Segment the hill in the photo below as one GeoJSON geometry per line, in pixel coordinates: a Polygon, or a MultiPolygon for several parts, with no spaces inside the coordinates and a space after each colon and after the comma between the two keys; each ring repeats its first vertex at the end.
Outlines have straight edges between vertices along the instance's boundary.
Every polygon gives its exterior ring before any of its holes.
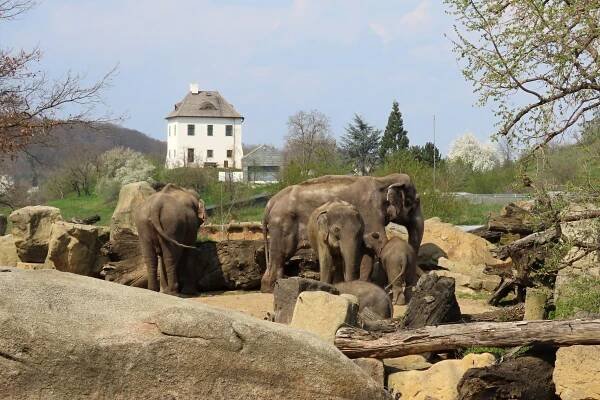
{"type": "Polygon", "coordinates": [[[113,124],[102,124],[91,127],[82,125],[55,128],[50,137],[42,144],[33,145],[28,148],[26,153],[20,153],[15,160],[2,160],[1,167],[2,175],[7,174],[13,176],[16,180],[25,181],[35,185],[49,172],[58,168],[75,152],[83,152],[91,157],[95,156],[115,147],[121,146],[130,148],[145,154],[156,160],[162,160],[166,153],[166,142],[154,139],[136,130],[126,128],[113,124]]]}

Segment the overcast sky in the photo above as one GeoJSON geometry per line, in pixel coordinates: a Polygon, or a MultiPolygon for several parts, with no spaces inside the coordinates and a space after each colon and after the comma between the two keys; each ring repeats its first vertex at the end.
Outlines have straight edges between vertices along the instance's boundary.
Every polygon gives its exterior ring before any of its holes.
{"type": "Polygon", "coordinates": [[[163,140],[166,136],[165,116],[186,93],[190,82],[197,82],[201,89],[218,90],[244,117],[244,143],[283,144],[288,116],[299,110],[318,109],[330,117],[334,136],[340,137],[356,112],[372,124],[384,130],[393,99],[398,100],[412,145],[432,140],[432,116],[437,115],[437,145],[445,154],[452,139],[468,131],[485,140],[493,133],[494,122],[491,110],[476,107],[471,85],[463,79],[446,33],[450,33],[453,21],[439,0],[293,0],[213,0],[43,0],[37,7],[16,21],[0,24],[0,46],[15,49],[39,46],[43,52],[43,67],[52,77],[61,77],[68,70],[84,74],[91,82],[118,64],[118,74],[104,96],[114,115],[126,115],[123,125],[163,140]]]}

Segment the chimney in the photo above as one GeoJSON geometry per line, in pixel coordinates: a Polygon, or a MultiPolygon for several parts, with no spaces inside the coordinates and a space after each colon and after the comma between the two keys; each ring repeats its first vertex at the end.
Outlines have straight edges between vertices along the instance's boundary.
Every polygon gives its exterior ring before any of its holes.
{"type": "Polygon", "coordinates": [[[199,92],[199,88],[198,83],[191,83],[190,86],[190,92],[193,94],[198,94],[199,92]]]}

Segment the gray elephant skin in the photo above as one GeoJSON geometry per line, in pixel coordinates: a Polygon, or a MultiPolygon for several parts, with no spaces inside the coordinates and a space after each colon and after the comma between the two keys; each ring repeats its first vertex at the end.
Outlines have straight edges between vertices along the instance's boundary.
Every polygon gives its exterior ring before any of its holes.
{"type": "MultiPolygon", "coordinates": [[[[295,254],[297,250],[308,244],[307,226],[309,217],[313,211],[327,202],[337,200],[346,201],[356,207],[363,219],[365,232],[377,232],[385,242],[385,226],[391,221],[407,227],[410,245],[417,251],[423,238],[424,222],[418,194],[414,184],[408,175],[398,173],[381,177],[359,176],[342,176],[330,175],[308,180],[302,183],[285,188],[273,196],[267,204],[263,221],[263,232],[267,250],[267,268],[261,281],[261,291],[271,292],[275,281],[284,276],[283,270],[285,262],[295,254]]],[[[373,255],[367,253],[363,256],[360,269],[360,280],[369,280],[373,267],[373,255]]]]}
{"type": "Polygon", "coordinates": [[[341,294],[351,294],[357,297],[359,301],[359,312],[366,308],[375,313],[383,319],[391,318],[393,314],[393,306],[389,295],[380,287],[372,283],[359,280],[354,281],[337,283],[333,286],[338,289],[341,294]]]}
{"type": "Polygon", "coordinates": [[[160,191],[148,197],[144,203],[135,213],[134,217],[138,232],[141,251],[147,269],[148,279],[148,289],[171,294],[196,292],[197,281],[194,270],[190,264],[192,257],[188,257],[186,253],[196,250],[194,246],[199,228],[206,218],[204,204],[195,192],[181,188],[172,184],[168,184],[160,191]],[[160,265],[160,287],[158,278],[160,265]]]}
{"type": "Polygon", "coordinates": [[[393,237],[384,245],[379,255],[381,265],[385,273],[386,282],[381,282],[381,286],[387,285],[391,286],[393,295],[392,300],[394,304],[402,305],[409,302],[412,292],[412,288],[416,285],[418,278],[418,271],[416,251],[404,240],[397,237],[393,237]]]}
{"type": "Polygon", "coordinates": [[[330,284],[345,281],[357,280],[361,261],[365,250],[363,237],[364,225],[362,218],[356,207],[346,201],[331,201],[319,207],[310,215],[308,223],[308,236],[311,247],[316,252],[320,268],[320,280],[330,284]]]}

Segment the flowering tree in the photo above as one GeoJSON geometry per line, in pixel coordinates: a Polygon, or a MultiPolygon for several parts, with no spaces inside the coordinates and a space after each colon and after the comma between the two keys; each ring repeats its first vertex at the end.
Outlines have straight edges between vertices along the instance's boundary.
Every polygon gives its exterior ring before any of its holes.
{"type": "Polygon", "coordinates": [[[121,186],[130,183],[147,180],[155,170],[154,166],[142,153],[123,147],[118,147],[105,152],[100,156],[99,167],[99,178],[96,187],[96,192],[107,200],[113,200],[117,198],[121,186]]]}
{"type": "Polygon", "coordinates": [[[471,167],[475,171],[489,171],[500,164],[500,157],[497,150],[490,144],[483,144],[471,133],[466,133],[453,141],[448,157],[449,161],[460,161],[471,167]]]}

